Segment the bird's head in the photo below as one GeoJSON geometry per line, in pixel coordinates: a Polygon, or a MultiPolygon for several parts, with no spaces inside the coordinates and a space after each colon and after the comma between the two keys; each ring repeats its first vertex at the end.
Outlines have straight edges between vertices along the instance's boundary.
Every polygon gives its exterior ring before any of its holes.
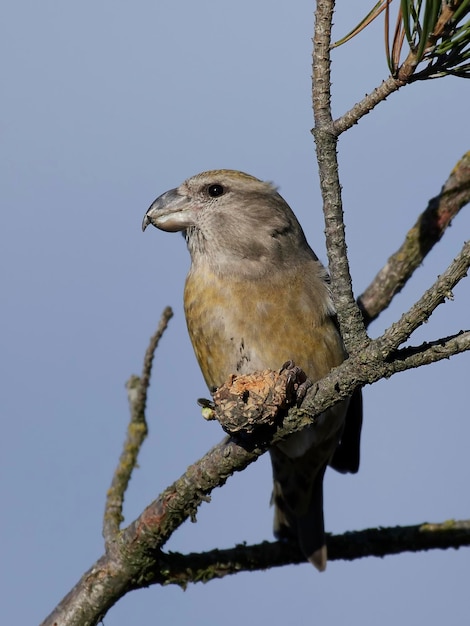
{"type": "Polygon", "coordinates": [[[255,277],[267,274],[274,263],[278,266],[287,267],[314,255],[306,241],[301,227],[292,211],[273,185],[241,172],[232,170],[214,170],[199,174],[188,179],[177,188],[167,191],[156,199],[145,214],[142,226],[143,230],[150,224],[162,230],[171,232],[184,231],[193,264],[202,261],[209,264],[213,270],[231,273],[230,267],[236,268],[237,273],[255,277]]]}

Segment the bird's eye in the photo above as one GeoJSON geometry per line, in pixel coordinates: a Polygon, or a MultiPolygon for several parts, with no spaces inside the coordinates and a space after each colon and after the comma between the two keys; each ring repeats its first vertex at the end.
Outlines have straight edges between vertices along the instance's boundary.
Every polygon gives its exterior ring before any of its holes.
{"type": "Polygon", "coordinates": [[[209,196],[214,197],[218,197],[224,194],[225,190],[223,186],[219,184],[213,184],[208,187],[208,192],[209,196]]]}

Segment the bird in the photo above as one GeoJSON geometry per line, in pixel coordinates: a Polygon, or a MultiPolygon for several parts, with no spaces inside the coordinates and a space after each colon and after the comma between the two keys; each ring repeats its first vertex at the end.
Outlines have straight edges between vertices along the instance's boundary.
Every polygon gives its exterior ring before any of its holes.
{"type": "MultiPolygon", "coordinates": [[[[162,194],[151,204],[143,219],[142,230],[150,224],[165,232],[183,232],[192,261],[184,286],[184,307],[187,326],[195,354],[207,386],[212,393],[232,375],[244,375],[267,369],[280,370],[287,361],[294,362],[314,384],[348,357],[338,328],[327,271],[309,245],[301,226],[292,210],[273,184],[236,170],[220,169],[200,173],[185,180],[181,185],[162,194]]],[[[327,556],[323,509],[323,477],[328,464],[341,473],[358,472],[362,411],[362,396],[359,387],[354,393],[317,417],[314,424],[289,436],[269,449],[273,472],[274,536],[282,541],[296,541],[305,557],[321,572],[326,568],[327,556]]]]}

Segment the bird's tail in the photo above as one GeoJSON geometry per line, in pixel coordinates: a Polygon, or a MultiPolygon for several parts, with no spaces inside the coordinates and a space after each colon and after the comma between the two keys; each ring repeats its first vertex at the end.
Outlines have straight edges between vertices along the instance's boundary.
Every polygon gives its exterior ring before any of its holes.
{"type": "Polygon", "coordinates": [[[323,504],[323,478],[326,467],[325,461],[320,465],[315,466],[315,458],[311,458],[311,449],[301,457],[290,458],[277,448],[270,449],[273,468],[274,487],[271,501],[275,508],[274,521],[274,535],[281,540],[296,540],[307,560],[311,562],[320,572],[326,568],[327,560],[327,552],[324,529],[323,504]]]}

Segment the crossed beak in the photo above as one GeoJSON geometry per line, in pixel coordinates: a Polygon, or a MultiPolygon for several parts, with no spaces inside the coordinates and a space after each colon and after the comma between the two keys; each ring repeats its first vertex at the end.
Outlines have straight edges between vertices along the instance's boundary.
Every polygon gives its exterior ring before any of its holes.
{"type": "Polygon", "coordinates": [[[162,230],[170,232],[175,232],[184,230],[194,224],[192,206],[190,200],[185,196],[180,194],[177,189],[172,189],[160,195],[151,205],[144,216],[142,224],[142,230],[145,231],[146,227],[150,224],[162,230]]]}

